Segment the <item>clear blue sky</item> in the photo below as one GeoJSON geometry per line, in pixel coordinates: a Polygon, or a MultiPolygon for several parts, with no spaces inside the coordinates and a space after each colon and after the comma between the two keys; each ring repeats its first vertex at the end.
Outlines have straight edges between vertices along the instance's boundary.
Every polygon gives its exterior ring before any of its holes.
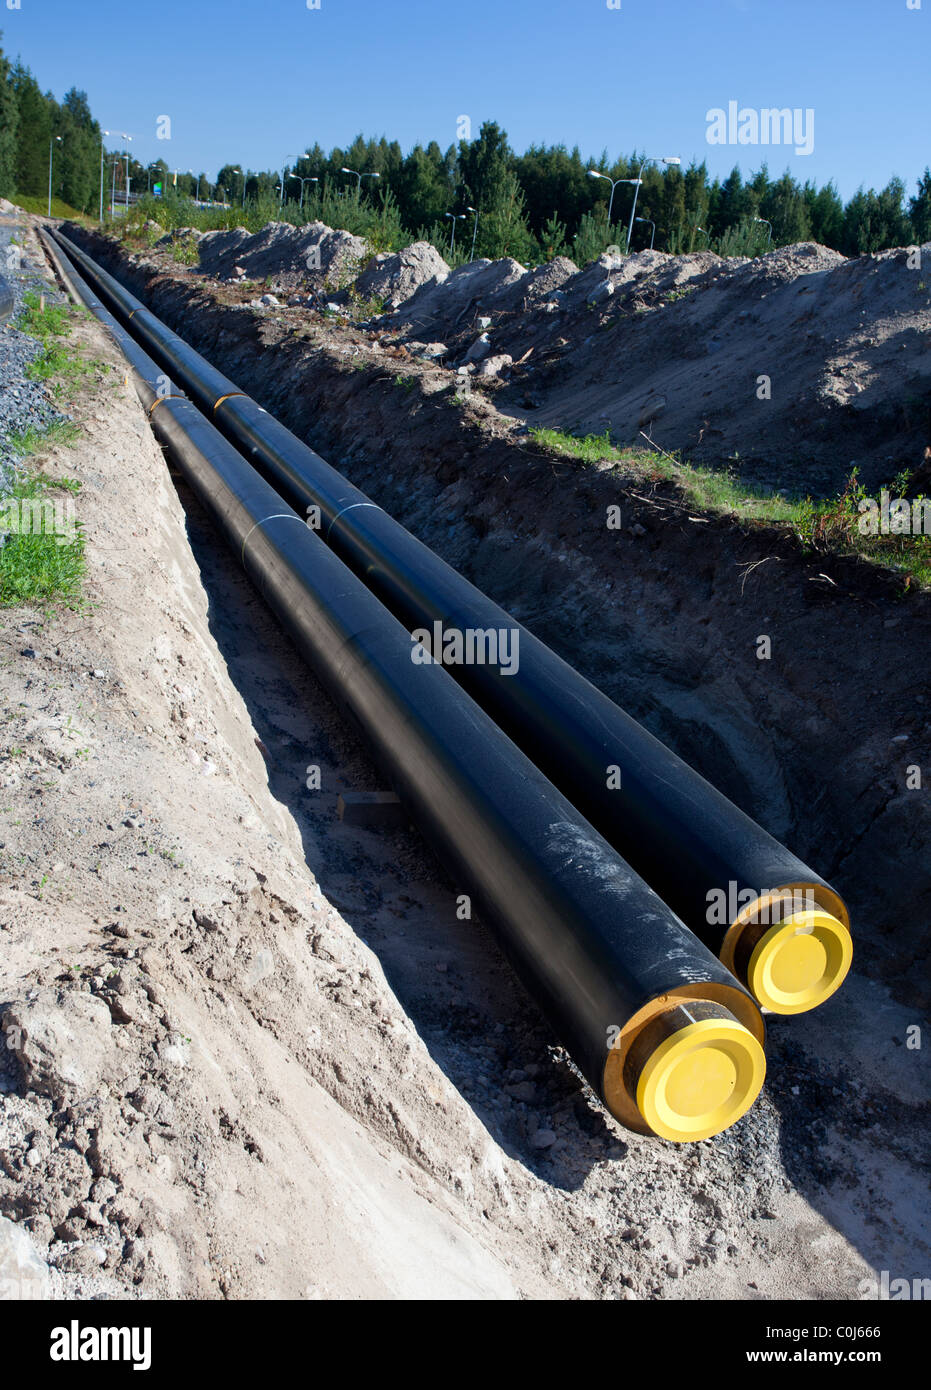
{"type": "Polygon", "coordinates": [[[135,157],[212,174],[227,160],[258,168],[274,168],[312,143],[346,146],[358,132],[399,140],[403,149],[435,138],[444,149],[457,138],[457,117],[470,116],[474,135],[486,118],[498,120],[519,152],[532,142],[579,144],[583,155],[637,151],[707,160],[711,174],[725,175],[736,162],[748,174],[766,159],[772,173],[791,172],[822,183],[833,177],[845,199],[862,184],[879,188],[897,173],[911,190],[931,158],[931,0],[910,11],[905,0],[621,0],[621,9],[609,9],[607,0],[322,0],[314,11],[302,0],[19,0],[0,0],[2,47],[31,66],[42,88],[61,98],[70,85],[85,89],[100,124],[132,133],[135,157]],[[783,146],[709,146],[705,113],[732,100],[743,106],[814,109],[814,151],[807,157],[783,146]],[[172,140],[156,140],[156,119],[171,116],[172,140]]]}

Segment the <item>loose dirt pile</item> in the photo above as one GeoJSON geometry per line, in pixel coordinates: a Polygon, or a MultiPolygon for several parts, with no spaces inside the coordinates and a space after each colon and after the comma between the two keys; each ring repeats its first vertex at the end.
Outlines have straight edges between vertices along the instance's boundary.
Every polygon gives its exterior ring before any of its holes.
{"type": "Polygon", "coordinates": [[[205,233],[199,236],[197,246],[202,269],[211,276],[230,279],[270,280],[273,286],[283,289],[296,289],[304,286],[337,288],[353,279],[366,252],[366,242],[348,232],[332,229],[320,222],[313,222],[299,228],[285,223],[271,223],[254,235],[243,228],[205,233]]]}
{"type": "MultiPolygon", "coordinates": [[[[851,259],[811,242],[779,249],[753,260],[698,253],[678,257],[646,250],[628,257],[609,253],[581,271],[565,258],[528,271],[513,260],[472,262],[446,275],[443,259],[418,243],[395,256],[369,264],[354,286],[364,299],[382,298],[390,312],[375,324],[417,354],[501,383],[497,407],[524,422],[581,434],[609,432],[619,444],[637,443],[645,430],[656,443],[697,463],[726,467],[763,488],[819,496],[838,493],[855,465],[871,491],[920,466],[931,439],[931,245],[851,259]]],[[[302,230],[274,222],[252,237],[242,229],[200,238],[200,269],[210,277],[233,278],[237,266],[283,291],[349,288],[364,244],[316,223],[302,230]],[[316,246],[322,255],[323,272],[308,268],[307,255],[316,246]]]]}
{"type": "Polygon", "coordinates": [[[450,271],[443,258],[430,242],[417,242],[395,254],[379,253],[371,259],[354,283],[355,293],[364,300],[381,299],[385,308],[393,310],[425,286],[434,286],[446,280],[450,271]]]}
{"type": "Polygon", "coordinates": [[[501,369],[510,386],[497,397],[498,407],[528,422],[580,434],[603,434],[606,428],[620,444],[637,443],[642,429],[668,451],[680,451],[693,462],[730,465],[744,478],[790,492],[826,494],[839,490],[854,464],[869,488],[891,480],[902,468],[917,469],[931,440],[931,244],[922,249],[923,272],[914,252],[890,251],[849,261],[827,248],[802,243],[752,261],[644,252],[625,258],[609,256],[536,296],[535,270],[514,285],[500,262],[475,275],[472,297],[455,272],[440,288],[418,293],[385,322],[406,341],[428,337],[445,343],[447,365],[467,364],[483,333],[482,355],[510,358],[501,369]]]}

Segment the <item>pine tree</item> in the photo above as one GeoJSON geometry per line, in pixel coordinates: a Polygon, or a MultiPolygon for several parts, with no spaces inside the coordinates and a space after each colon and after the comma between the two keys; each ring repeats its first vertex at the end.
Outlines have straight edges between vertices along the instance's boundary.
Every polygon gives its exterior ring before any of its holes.
{"type": "Polygon", "coordinates": [[[17,138],[19,121],[18,106],[12,79],[11,66],[0,48],[0,196],[10,197],[15,191],[17,148],[17,138]]]}
{"type": "Polygon", "coordinates": [[[931,168],[926,167],[923,175],[919,180],[916,196],[910,199],[910,219],[915,241],[922,245],[931,240],[931,168]]]}

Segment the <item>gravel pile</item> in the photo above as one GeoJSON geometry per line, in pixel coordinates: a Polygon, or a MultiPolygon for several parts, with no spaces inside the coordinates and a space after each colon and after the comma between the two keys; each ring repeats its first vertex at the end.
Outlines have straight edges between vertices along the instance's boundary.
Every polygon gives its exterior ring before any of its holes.
{"type": "Polygon", "coordinates": [[[11,434],[32,427],[45,429],[58,420],[66,418],[50,404],[44,384],[26,378],[26,367],[43,351],[38,340],[18,331],[12,324],[24,306],[25,295],[30,291],[45,293],[47,300],[61,302],[63,297],[51,287],[31,263],[22,247],[12,241],[15,234],[18,243],[22,241],[22,225],[8,215],[0,215],[0,264],[5,278],[13,290],[15,309],[13,317],[0,331],[0,490],[5,490],[11,479],[16,456],[7,443],[11,434]]]}

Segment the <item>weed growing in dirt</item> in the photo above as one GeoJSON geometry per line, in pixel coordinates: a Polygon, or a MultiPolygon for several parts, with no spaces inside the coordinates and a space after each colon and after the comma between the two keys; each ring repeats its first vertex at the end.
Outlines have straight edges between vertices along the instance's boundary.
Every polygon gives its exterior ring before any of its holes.
{"type": "Polygon", "coordinates": [[[608,430],[602,435],[590,435],[578,437],[552,429],[542,428],[531,428],[531,437],[544,446],[565,457],[576,458],[583,462],[594,463],[618,457],[617,447],[612,444],[608,430]]]}
{"type": "Polygon", "coordinates": [[[25,295],[24,302],[25,306],[15,324],[20,331],[44,340],[51,336],[65,336],[69,331],[70,310],[67,304],[44,303],[38,294],[30,292],[25,295]]]}
{"type": "Polygon", "coordinates": [[[172,259],[176,262],[186,265],[198,265],[199,257],[197,243],[191,238],[181,238],[174,241],[171,248],[172,259]]]}
{"type": "MultiPolygon", "coordinates": [[[[931,587],[931,536],[924,534],[892,534],[864,535],[859,527],[863,514],[859,505],[870,497],[859,479],[857,467],[853,468],[843,491],[837,498],[816,503],[806,498],[803,516],[797,528],[800,537],[805,545],[815,551],[850,550],[875,563],[881,564],[904,573],[907,587],[913,583],[931,587]]],[[[901,497],[907,493],[910,479],[909,470],[905,470],[894,479],[887,489],[892,496],[901,497]]],[[[921,504],[925,499],[922,493],[912,500],[921,504]]]]}
{"type": "MultiPolygon", "coordinates": [[[[560,456],[591,464],[611,460],[622,474],[639,485],[666,482],[675,487],[689,508],[764,526],[790,527],[805,550],[820,553],[855,555],[904,573],[906,589],[913,583],[931,587],[931,535],[862,535],[860,503],[868,497],[854,469],[842,493],[835,499],[819,500],[794,498],[762,491],[740,480],[732,470],[692,465],[671,454],[636,448],[620,450],[610,442],[610,434],[577,436],[550,429],[531,429],[531,437],[560,456]]],[[[894,496],[903,496],[908,492],[910,474],[907,469],[894,479],[887,490],[894,496]]]]}
{"type": "MultiPolygon", "coordinates": [[[[11,452],[23,458],[43,453],[53,446],[60,445],[70,447],[80,435],[80,428],[70,420],[55,421],[46,429],[41,429],[35,426],[28,426],[25,430],[11,432],[7,437],[5,443],[11,452]]],[[[72,486],[73,480],[68,480],[64,483],[55,483],[56,486],[67,486],[69,490],[77,490],[72,486]]]]}
{"type": "Polygon", "coordinates": [[[93,372],[93,364],[82,358],[75,355],[63,346],[53,343],[48,343],[38,357],[28,364],[25,375],[30,379],[48,382],[53,396],[59,398],[68,393],[68,388],[74,386],[77,382],[93,372]]]}
{"type": "Polygon", "coordinates": [[[51,507],[47,486],[38,476],[24,477],[14,482],[4,500],[4,506],[25,515],[27,508],[22,505],[32,503],[30,526],[18,526],[4,536],[0,549],[0,606],[28,603],[57,601],[74,608],[79,601],[81,581],[85,570],[84,536],[79,522],[75,522],[71,536],[59,534],[48,524],[51,507]]]}
{"type": "MultiPolygon", "coordinates": [[[[58,489],[76,495],[82,489],[82,481],[67,477],[53,478],[46,474],[37,474],[37,480],[49,489],[58,489]]],[[[76,427],[73,427],[75,434],[79,433],[76,427]]]]}
{"type": "Polygon", "coordinates": [[[349,296],[352,313],[354,318],[360,321],[364,321],[378,316],[384,313],[385,297],[373,296],[368,299],[364,299],[350,286],[349,296]]]}

